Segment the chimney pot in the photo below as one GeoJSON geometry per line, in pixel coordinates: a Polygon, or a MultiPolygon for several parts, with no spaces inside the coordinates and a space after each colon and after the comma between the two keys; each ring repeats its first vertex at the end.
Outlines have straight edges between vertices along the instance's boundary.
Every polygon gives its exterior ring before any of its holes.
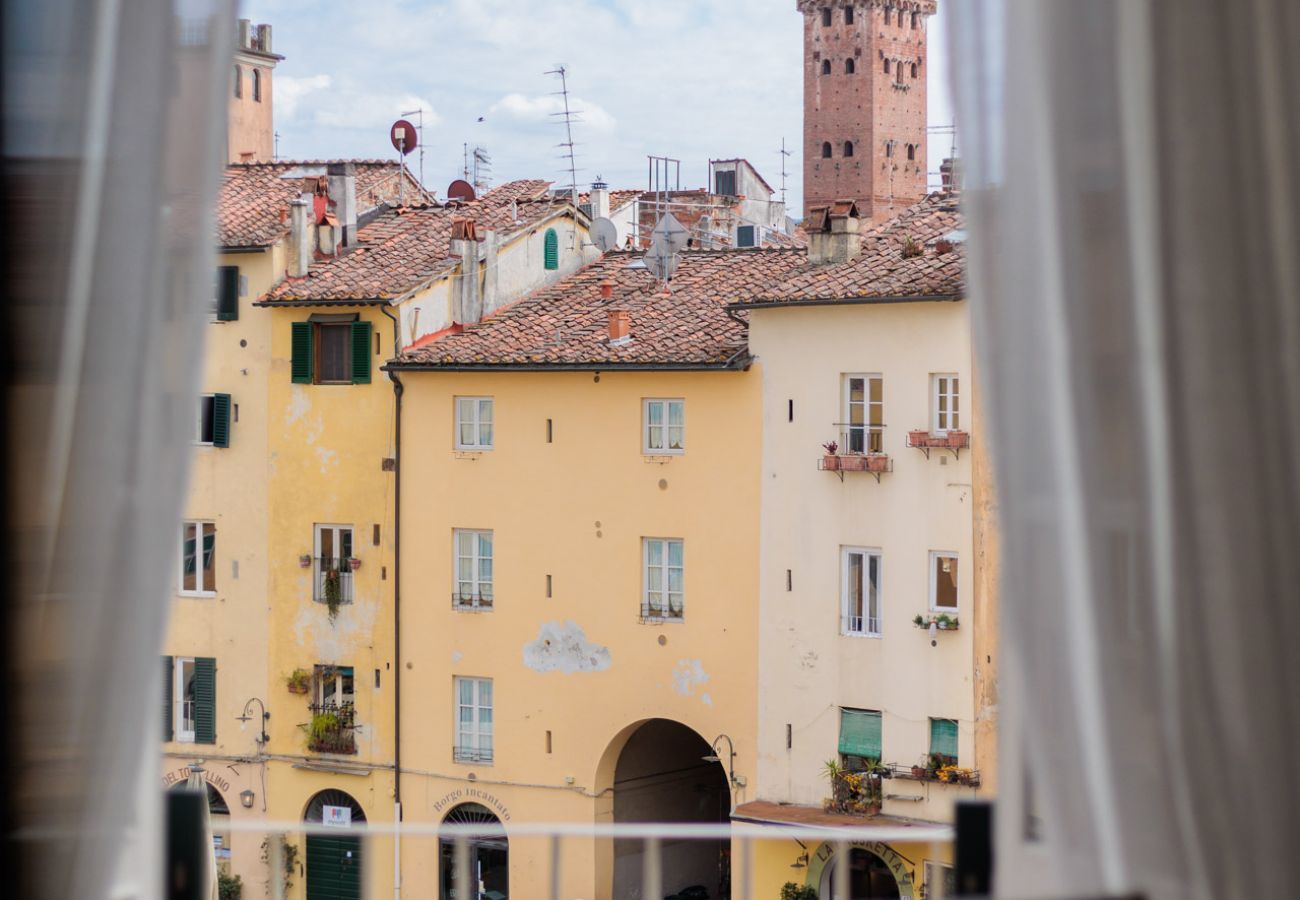
{"type": "Polygon", "coordinates": [[[601,297],[607,300],[612,299],[614,284],[609,278],[605,278],[600,284],[601,297]]]}
{"type": "Polygon", "coordinates": [[[630,314],[626,309],[608,310],[609,338],[611,344],[624,344],[630,341],[630,314]]]}

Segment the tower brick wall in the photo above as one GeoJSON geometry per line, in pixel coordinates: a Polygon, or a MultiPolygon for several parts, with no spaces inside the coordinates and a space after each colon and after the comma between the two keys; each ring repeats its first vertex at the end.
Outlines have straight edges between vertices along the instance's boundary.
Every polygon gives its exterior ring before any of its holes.
{"type": "Polygon", "coordinates": [[[927,19],[936,11],[936,0],[797,0],[797,8],[804,17],[804,213],[838,199],[853,199],[864,217],[880,222],[926,195],[926,127],[927,19]]]}

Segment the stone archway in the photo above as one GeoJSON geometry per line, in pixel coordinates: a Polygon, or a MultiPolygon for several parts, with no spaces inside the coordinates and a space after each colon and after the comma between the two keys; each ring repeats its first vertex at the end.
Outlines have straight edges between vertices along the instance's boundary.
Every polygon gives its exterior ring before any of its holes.
{"type": "Polygon", "coordinates": [[[361,837],[346,829],[348,825],[364,824],[367,818],[360,804],[346,792],[328,788],[317,793],[308,801],[303,818],[307,823],[339,826],[339,835],[309,835],[306,840],[306,900],[361,900],[363,893],[363,863],[361,837]]]}
{"type": "MultiPolygon", "coordinates": [[[[486,827],[499,832],[475,837],[469,840],[471,876],[478,884],[477,892],[471,893],[470,897],[489,897],[504,900],[509,897],[509,841],[499,817],[486,807],[476,802],[466,802],[453,807],[443,819],[442,825],[465,825],[486,827]]],[[[451,838],[439,837],[440,898],[444,900],[465,896],[463,892],[455,892],[454,842],[451,838]]]]}
{"type": "Polygon", "coordinates": [[[807,874],[806,884],[817,889],[820,900],[874,900],[878,898],[896,898],[900,900],[913,900],[915,895],[913,875],[909,862],[885,843],[856,841],[848,845],[842,853],[836,853],[834,845],[827,843],[820,845],[812,857],[807,874]],[[834,894],[832,889],[836,868],[841,865],[849,866],[849,896],[842,898],[834,894]]]}

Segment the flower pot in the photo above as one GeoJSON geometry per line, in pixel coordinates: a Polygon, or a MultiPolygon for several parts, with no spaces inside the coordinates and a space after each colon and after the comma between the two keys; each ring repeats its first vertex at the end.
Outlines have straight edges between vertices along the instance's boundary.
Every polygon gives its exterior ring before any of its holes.
{"type": "Polygon", "coordinates": [[[948,448],[955,449],[963,449],[969,447],[969,433],[962,431],[949,431],[946,436],[946,444],[948,448]]]}
{"type": "Polygon", "coordinates": [[[823,459],[823,470],[828,471],[839,471],[841,459],[837,456],[832,454],[826,454],[823,459]]]}
{"type": "Polygon", "coordinates": [[[860,455],[849,455],[840,458],[840,468],[844,471],[861,471],[865,469],[867,464],[866,461],[867,457],[860,455]]]}
{"type": "Polygon", "coordinates": [[[908,446],[913,447],[927,447],[930,436],[928,430],[913,430],[908,432],[908,446]]]}
{"type": "Polygon", "coordinates": [[[359,558],[349,558],[349,564],[351,571],[356,571],[360,569],[362,562],[359,558]]]}
{"type": "Polygon", "coordinates": [[[312,557],[308,554],[302,554],[299,558],[300,567],[305,568],[309,568],[312,563],[312,557]]]}
{"type": "Polygon", "coordinates": [[[309,689],[308,685],[298,685],[290,684],[288,687],[289,692],[293,694],[307,694],[309,689]]]}
{"type": "Polygon", "coordinates": [[[863,458],[866,460],[866,471],[877,473],[887,472],[889,469],[889,457],[884,454],[875,454],[863,458]]]}
{"type": "Polygon", "coordinates": [[[912,766],[911,769],[912,778],[921,779],[926,776],[926,770],[920,766],[912,766]]]}
{"type": "Polygon", "coordinates": [[[877,804],[869,804],[866,809],[866,814],[869,816],[877,816],[880,812],[880,806],[877,804]]]}

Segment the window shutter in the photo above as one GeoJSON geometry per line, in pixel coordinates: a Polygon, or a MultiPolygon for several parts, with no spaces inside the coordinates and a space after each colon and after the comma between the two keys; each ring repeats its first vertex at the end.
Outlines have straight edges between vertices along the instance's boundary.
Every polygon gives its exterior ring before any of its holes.
{"type": "Polygon", "coordinates": [[[371,346],[372,324],[364,321],[356,321],[351,324],[352,356],[351,370],[353,384],[371,383],[371,346]]]}
{"type": "Polygon", "coordinates": [[[225,448],[229,447],[231,401],[231,395],[218,393],[213,395],[213,413],[212,442],[214,447],[225,448]]]}
{"type": "Polygon", "coordinates": [[[292,348],[291,379],[293,383],[301,383],[310,384],[313,380],[313,327],[311,322],[304,321],[292,323],[292,348]]]}
{"type": "Polygon", "coordinates": [[[881,759],[881,713],[859,710],[841,709],[839,753],[877,760],[881,759]]]}
{"type": "Polygon", "coordinates": [[[200,743],[212,744],[216,743],[215,724],[215,658],[195,658],[194,694],[195,742],[200,743]]]}
{"type": "Polygon", "coordinates": [[[163,741],[169,741],[174,738],[173,724],[173,713],[174,663],[173,656],[162,656],[164,672],[163,719],[163,741]]]}
{"type": "Polygon", "coordinates": [[[548,229],[544,237],[544,268],[548,270],[554,270],[558,269],[558,235],[554,229],[548,229]]]}
{"type": "Polygon", "coordinates": [[[218,321],[236,321],[239,317],[239,306],[238,302],[240,281],[239,270],[237,266],[219,266],[217,316],[218,321]]]}
{"type": "Polygon", "coordinates": [[[958,725],[956,721],[948,719],[932,719],[930,721],[930,752],[954,758],[958,757],[958,725]]]}

